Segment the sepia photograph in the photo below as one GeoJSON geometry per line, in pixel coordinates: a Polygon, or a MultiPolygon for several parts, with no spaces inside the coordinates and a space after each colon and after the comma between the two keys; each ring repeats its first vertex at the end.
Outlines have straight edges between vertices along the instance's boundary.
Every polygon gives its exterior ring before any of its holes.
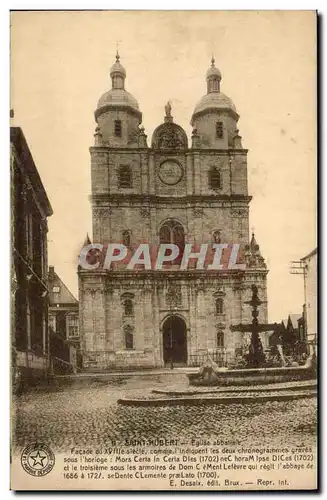
{"type": "Polygon", "coordinates": [[[317,316],[317,12],[313,11],[128,11],[25,11],[10,12],[10,142],[11,306],[10,310],[11,454],[11,489],[18,491],[54,490],[161,491],[272,491],[317,490],[317,364],[319,349],[317,316]]]}

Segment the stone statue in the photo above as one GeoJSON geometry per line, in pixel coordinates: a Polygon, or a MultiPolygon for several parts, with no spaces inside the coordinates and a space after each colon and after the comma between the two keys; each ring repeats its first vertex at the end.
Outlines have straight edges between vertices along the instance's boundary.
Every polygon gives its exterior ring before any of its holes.
{"type": "Polygon", "coordinates": [[[165,109],[166,117],[171,117],[171,113],[172,107],[170,102],[169,100],[165,106],[165,109]]]}
{"type": "Polygon", "coordinates": [[[213,237],[214,243],[219,244],[221,243],[221,232],[220,230],[216,230],[215,232],[214,230],[213,237]]]}

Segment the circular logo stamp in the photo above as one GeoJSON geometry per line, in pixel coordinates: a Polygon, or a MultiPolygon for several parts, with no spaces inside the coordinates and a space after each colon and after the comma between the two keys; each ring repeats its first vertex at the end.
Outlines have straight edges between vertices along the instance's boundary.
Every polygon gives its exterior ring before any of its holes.
{"type": "Polygon", "coordinates": [[[45,475],[49,473],[53,468],[55,463],[55,458],[54,454],[50,448],[46,444],[40,443],[32,443],[23,450],[21,457],[21,463],[24,470],[31,475],[36,477],[40,477],[45,475]]]}

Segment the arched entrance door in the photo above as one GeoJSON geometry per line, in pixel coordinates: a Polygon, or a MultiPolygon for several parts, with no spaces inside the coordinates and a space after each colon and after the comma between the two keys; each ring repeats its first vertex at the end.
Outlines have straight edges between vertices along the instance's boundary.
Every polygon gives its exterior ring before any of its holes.
{"type": "Polygon", "coordinates": [[[163,328],[163,355],[164,363],[167,364],[171,362],[176,363],[187,364],[187,336],[186,325],[183,319],[178,316],[173,315],[168,317],[164,323],[163,328]]]}

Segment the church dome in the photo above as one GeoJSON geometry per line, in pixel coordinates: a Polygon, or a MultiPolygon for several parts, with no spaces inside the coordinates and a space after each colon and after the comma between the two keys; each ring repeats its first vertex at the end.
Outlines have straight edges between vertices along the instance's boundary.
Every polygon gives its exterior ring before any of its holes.
{"type": "Polygon", "coordinates": [[[237,111],[235,105],[231,99],[226,95],[220,91],[220,84],[222,77],[220,70],[215,66],[215,60],[213,56],[211,62],[211,67],[207,71],[206,75],[207,87],[207,94],[203,96],[200,100],[196,105],[192,117],[191,124],[193,125],[194,118],[199,114],[205,113],[206,111],[217,110],[219,111],[226,110],[230,112],[238,119],[237,111]]]}
{"type": "Polygon", "coordinates": [[[127,109],[138,116],[141,119],[138,102],[134,96],[125,90],[126,71],[120,62],[120,57],[117,52],[116,61],[110,69],[110,75],[112,82],[112,88],[101,96],[98,102],[95,112],[95,118],[97,119],[101,114],[106,112],[111,109],[123,108],[127,109]]]}
{"type": "Polygon", "coordinates": [[[222,92],[213,92],[203,96],[197,104],[194,111],[193,115],[199,113],[207,109],[230,109],[236,113],[236,109],[235,105],[231,99],[222,92]]]}
{"type": "Polygon", "coordinates": [[[97,110],[105,106],[129,106],[135,109],[135,110],[139,110],[139,106],[137,101],[135,97],[124,89],[111,89],[102,95],[98,102],[97,110]]]}

